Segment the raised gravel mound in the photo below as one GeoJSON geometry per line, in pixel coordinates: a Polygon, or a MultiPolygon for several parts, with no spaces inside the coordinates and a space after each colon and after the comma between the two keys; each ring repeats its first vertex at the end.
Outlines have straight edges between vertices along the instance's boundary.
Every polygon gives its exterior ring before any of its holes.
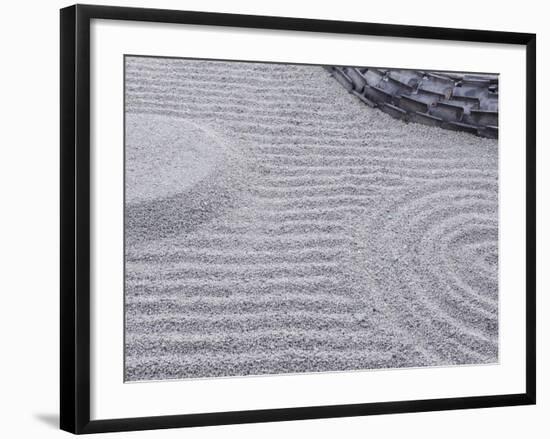
{"type": "Polygon", "coordinates": [[[125,215],[127,240],[135,241],[165,238],[194,229],[200,224],[205,223],[238,203],[238,198],[245,183],[249,184],[250,175],[244,172],[246,159],[229,141],[218,139],[214,133],[206,127],[169,115],[126,114],[125,163],[125,215]]]}
{"type": "Polygon", "coordinates": [[[462,131],[490,138],[498,138],[498,75],[483,75],[391,69],[344,67],[327,67],[336,80],[363,102],[372,107],[376,107],[395,118],[408,122],[418,123],[458,131],[462,131]]]}

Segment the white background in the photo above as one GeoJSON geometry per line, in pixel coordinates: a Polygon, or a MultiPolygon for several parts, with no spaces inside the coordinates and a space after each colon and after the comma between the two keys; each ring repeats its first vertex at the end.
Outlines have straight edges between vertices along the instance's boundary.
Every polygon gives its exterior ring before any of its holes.
{"type": "MultiPolygon", "coordinates": [[[[2,434],[8,437],[54,437],[66,434],[56,430],[58,399],[58,208],[58,9],[69,3],[28,1],[3,7],[2,19],[2,55],[0,109],[2,113],[0,161],[1,212],[2,302],[0,319],[1,349],[0,376],[4,381],[0,390],[2,434]]],[[[321,3],[289,1],[266,2],[238,1],[123,1],[109,2],[105,0],[105,4],[199,10],[318,18],[534,32],[538,33],[538,98],[539,146],[544,145],[547,136],[542,121],[549,116],[543,112],[543,101],[550,99],[548,88],[542,80],[546,74],[547,60],[543,57],[550,34],[550,30],[544,30],[548,13],[543,10],[542,2],[526,1],[519,3],[464,1],[450,9],[441,1],[410,2],[397,0],[390,2],[354,2],[350,0],[321,3]]],[[[539,372],[539,405],[535,407],[523,407],[369,417],[192,429],[184,432],[190,438],[308,436],[323,437],[346,436],[357,437],[412,438],[517,437],[523,435],[538,438],[546,437],[550,412],[549,381],[539,372]]],[[[542,202],[550,192],[550,179],[541,172],[550,165],[548,155],[540,148],[538,152],[538,208],[539,371],[547,367],[548,326],[543,316],[550,311],[542,296],[550,279],[544,275],[550,260],[545,259],[550,243],[541,226],[548,208],[542,202]]],[[[180,437],[183,431],[169,431],[118,434],[117,437],[180,437]]]]}
{"type": "Polygon", "coordinates": [[[518,46],[486,44],[450,44],[437,41],[349,36],[316,35],[311,33],[232,29],[215,27],[173,26],[98,20],[92,24],[91,90],[92,126],[92,234],[92,385],[91,418],[100,419],[292,407],[519,393],[525,392],[525,319],[525,232],[525,134],[525,89],[513,85],[525,83],[525,49],[518,46]],[[128,384],[123,383],[123,221],[123,88],[123,57],[124,53],[177,56],[351,65],[375,65],[389,67],[414,67],[499,73],[499,121],[501,128],[499,134],[499,304],[500,324],[499,364],[472,366],[264,376],[201,380],[179,380],[128,384]]]}

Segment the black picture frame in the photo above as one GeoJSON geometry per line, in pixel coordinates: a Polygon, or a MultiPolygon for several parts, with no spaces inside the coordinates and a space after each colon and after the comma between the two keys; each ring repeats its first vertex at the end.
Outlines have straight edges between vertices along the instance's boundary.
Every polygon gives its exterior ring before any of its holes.
{"type": "Polygon", "coordinates": [[[75,5],[60,10],[60,137],[61,195],[60,324],[60,427],[75,434],[262,422],[413,412],[536,404],[535,264],[535,228],[536,90],[536,38],[535,34],[336,21],[135,8],[80,5],[75,5]],[[502,395],[338,405],[214,413],[188,414],[120,419],[90,420],[90,142],[90,23],[92,19],[121,20],[315,32],[495,43],[522,45],[526,47],[526,184],[526,358],[525,393],[502,395]]]}

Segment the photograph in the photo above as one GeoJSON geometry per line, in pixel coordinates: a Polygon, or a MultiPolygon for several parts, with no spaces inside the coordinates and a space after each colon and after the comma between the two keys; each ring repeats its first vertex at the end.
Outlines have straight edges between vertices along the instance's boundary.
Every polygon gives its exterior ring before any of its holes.
{"type": "Polygon", "coordinates": [[[254,61],[184,58],[124,54],[124,76],[124,382],[134,382],[269,375],[406,369],[499,364],[499,72],[443,71],[391,67],[294,64],[254,61]]]}

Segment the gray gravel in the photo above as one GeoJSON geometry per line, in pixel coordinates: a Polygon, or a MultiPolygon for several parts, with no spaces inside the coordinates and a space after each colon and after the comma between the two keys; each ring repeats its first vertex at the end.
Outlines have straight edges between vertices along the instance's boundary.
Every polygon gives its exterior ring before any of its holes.
{"type": "Polygon", "coordinates": [[[415,124],[407,125],[360,103],[319,67],[130,57],[126,59],[127,142],[126,147],[126,380],[143,380],[491,363],[498,361],[498,144],[492,140],[415,124]]]}

